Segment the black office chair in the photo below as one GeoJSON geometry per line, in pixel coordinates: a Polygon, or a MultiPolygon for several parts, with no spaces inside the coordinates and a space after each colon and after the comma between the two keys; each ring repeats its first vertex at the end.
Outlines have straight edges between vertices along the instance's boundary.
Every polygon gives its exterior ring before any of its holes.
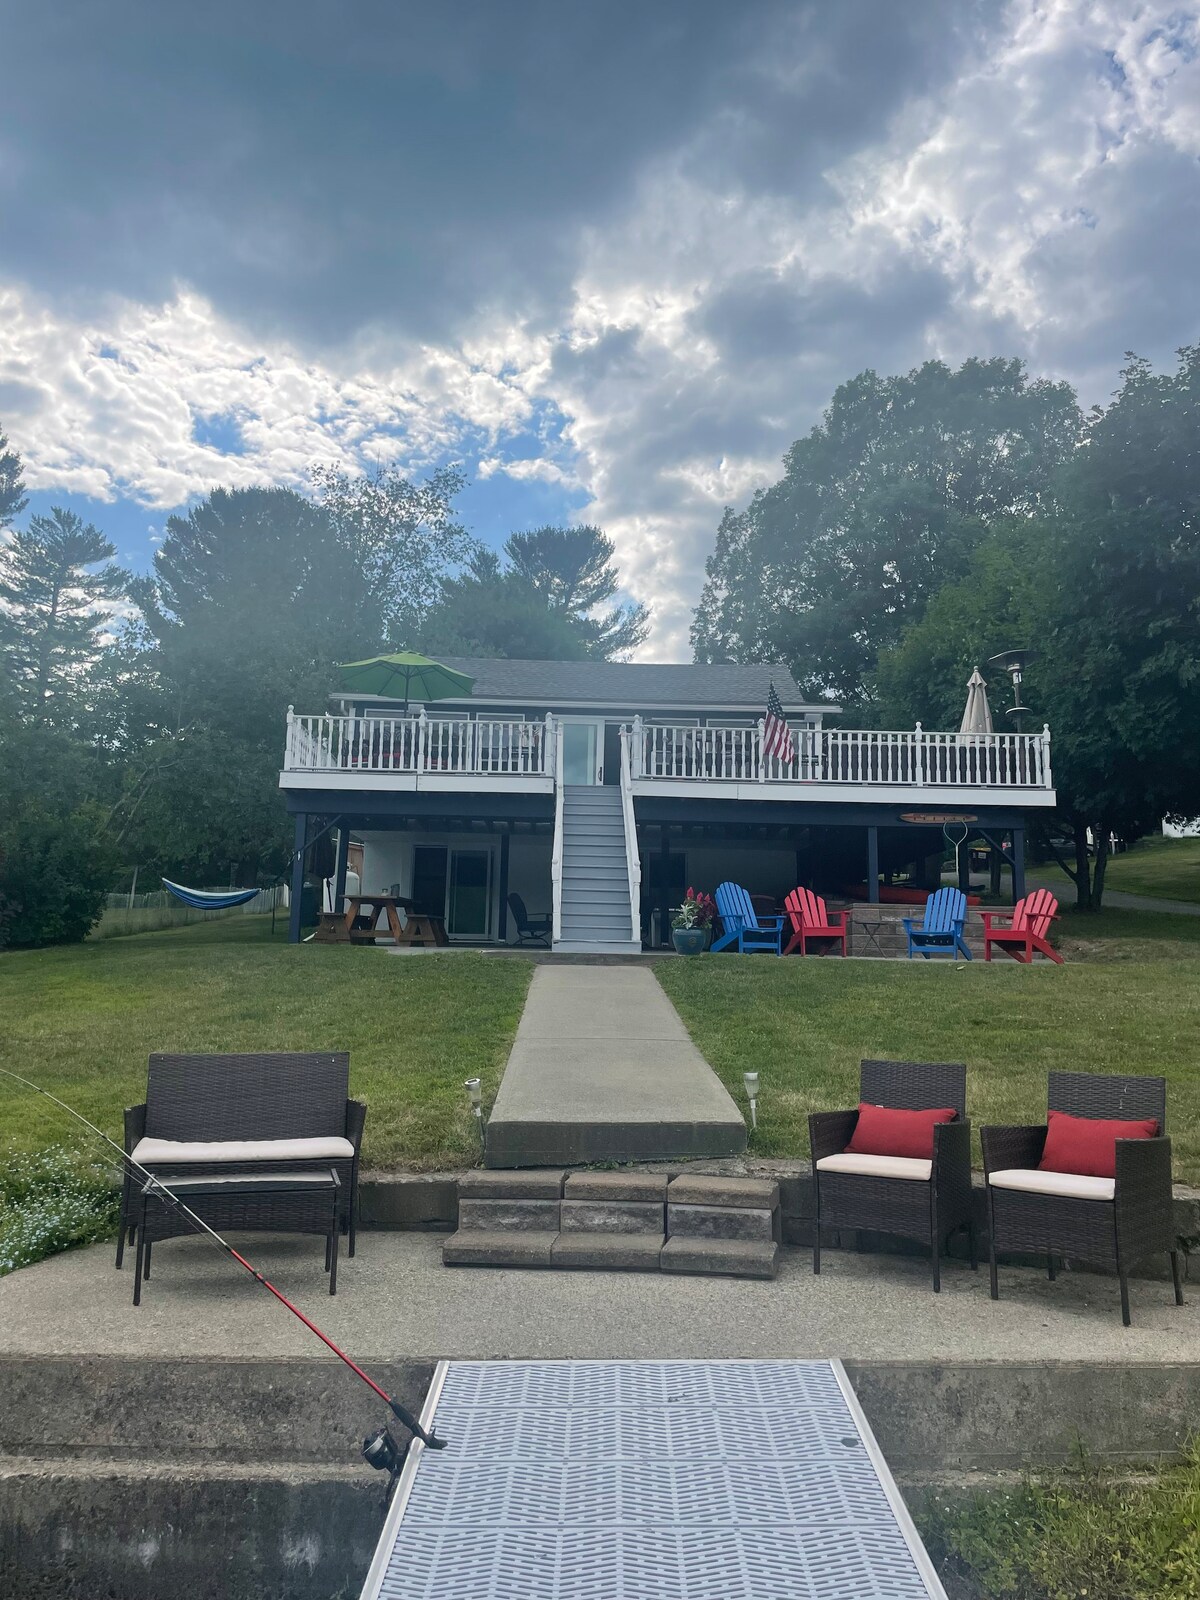
{"type": "Polygon", "coordinates": [[[553,925],[553,919],[550,913],[530,917],[521,895],[514,892],[508,895],[507,900],[518,930],[518,946],[529,945],[539,945],[548,949],[553,925]]]}

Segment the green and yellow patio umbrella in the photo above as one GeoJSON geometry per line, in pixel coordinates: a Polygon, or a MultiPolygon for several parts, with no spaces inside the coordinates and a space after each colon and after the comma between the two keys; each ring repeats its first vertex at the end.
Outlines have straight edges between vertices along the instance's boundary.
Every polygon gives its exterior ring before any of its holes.
{"type": "Polygon", "coordinates": [[[410,699],[425,702],[469,696],[475,680],[419,653],[399,652],[379,655],[356,662],[337,664],[345,687],[350,693],[371,694],[386,698],[402,698],[406,712],[410,699]]]}

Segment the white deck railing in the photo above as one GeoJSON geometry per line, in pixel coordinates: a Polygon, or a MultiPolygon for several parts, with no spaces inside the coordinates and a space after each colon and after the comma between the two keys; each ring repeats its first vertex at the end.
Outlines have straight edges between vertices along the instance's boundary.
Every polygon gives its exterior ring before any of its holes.
{"type": "Polygon", "coordinates": [[[488,719],[472,720],[429,717],[303,716],[289,708],[284,771],[302,771],[516,775],[549,775],[553,769],[553,718],[537,721],[488,719]]]}
{"type": "Polygon", "coordinates": [[[631,750],[633,781],[665,780],[835,784],[840,785],[942,786],[972,788],[1052,788],[1049,728],[1037,733],[962,734],[923,731],[919,724],[913,731],[818,729],[793,730],[794,759],[787,763],[763,752],[763,725],[734,727],[646,724],[635,720],[631,750]]]}

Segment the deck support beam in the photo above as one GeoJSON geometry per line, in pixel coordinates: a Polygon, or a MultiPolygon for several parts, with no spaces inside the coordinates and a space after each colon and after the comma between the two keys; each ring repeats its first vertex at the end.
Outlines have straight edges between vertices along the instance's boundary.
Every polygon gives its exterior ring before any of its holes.
{"type": "Polygon", "coordinates": [[[499,868],[497,939],[502,944],[507,944],[508,924],[509,861],[510,850],[510,828],[500,833],[499,868]]]}
{"type": "Polygon", "coordinates": [[[337,914],[342,913],[346,890],[346,884],[348,865],[349,829],[345,816],[340,816],[338,824],[338,838],[336,855],[335,876],[332,909],[337,914]]]}
{"type": "Polygon", "coordinates": [[[1026,896],[1025,869],[1025,827],[1015,825],[1012,829],[1012,884],[1014,905],[1026,896]]]}
{"type": "Polygon", "coordinates": [[[304,882],[307,827],[307,813],[298,813],[295,818],[294,839],[294,849],[291,871],[288,943],[299,944],[301,936],[301,902],[304,882]]]}
{"type": "Polygon", "coordinates": [[[879,831],[877,825],[869,825],[867,829],[867,892],[868,904],[879,904],[879,831]]]}

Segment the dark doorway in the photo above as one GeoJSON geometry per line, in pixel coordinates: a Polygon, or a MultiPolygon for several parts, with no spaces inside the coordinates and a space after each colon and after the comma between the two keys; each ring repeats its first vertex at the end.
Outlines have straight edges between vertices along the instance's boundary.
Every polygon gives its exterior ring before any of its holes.
{"type": "Polygon", "coordinates": [[[447,850],[445,846],[419,846],[414,846],[412,892],[413,908],[418,914],[441,917],[445,914],[447,886],[447,850]]]}
{"type": "Polygon", "coordinates": [[[686,858],[684,854],[671,852],[663,854],[656,841],[651,835],[641,843],[643,868],[641,905],[642,941],[652,948],[670,945],[670,911],[684,899],[686,890],[686,858]]]}
{"type": "Polygon", "coordinates": [[[620,784],[620,724],[606,723],[604,727],[603,748],[603,782],[605,786],[620,784]]]}

